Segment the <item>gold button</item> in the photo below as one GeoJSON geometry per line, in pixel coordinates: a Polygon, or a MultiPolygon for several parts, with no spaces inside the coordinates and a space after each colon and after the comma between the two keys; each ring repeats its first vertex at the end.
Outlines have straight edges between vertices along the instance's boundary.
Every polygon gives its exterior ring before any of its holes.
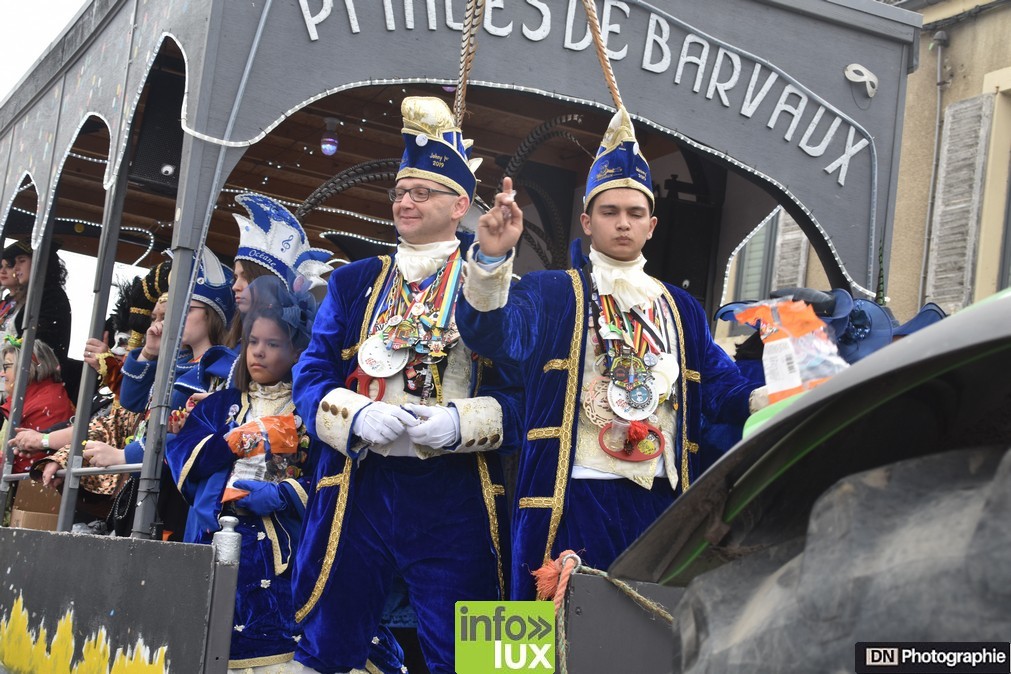
{"type": "Polygon", "coordinates": [[[469,439],[465,444],[466,447],[471,447],[474,445],[475,441],[474,439],[469,439]]]}
{"type": "Polygon", "coordinates": [[[329,402],[324,400],[321,404],[321,409],[324,413],[328,413],[330,411],[330,407],[329,402]]]}
{"type": "Polygon", "coordinates": [[[336,416],[339,414],[338,409],[336,405],[332,405],[329,410],[331,415],[336,416]]]}
{"type": "Polygon", "coordinates": [[[478,440],[478,445],[483,445],[487,444],[488,440],[488,438],[487,437],[483,437],[478,440]]]}
{"type": "Polygon", "coordinates": [[[341,411],[341,416],[345,419],[347,419],[349,415],[349,412],[347,408],[342,408],[341,411]]]}
{"type": "Polygon", "coordinates": [[[491,444],[498,444],[501,438],[499,434],[494,434],[490,439],[491,444]]]}

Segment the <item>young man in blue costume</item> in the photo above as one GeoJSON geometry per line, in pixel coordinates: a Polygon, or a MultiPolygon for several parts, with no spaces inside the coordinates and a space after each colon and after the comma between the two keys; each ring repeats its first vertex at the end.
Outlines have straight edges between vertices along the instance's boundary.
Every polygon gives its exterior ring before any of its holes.
{"type": "Polygon", "coordinates": [[[294,369],[294,398],[310,432],[324,442],[295,567],[295,607],[304,631],[295,658],[315,671],[331,673],[363,668],[394,574],[402,576],[418,619],[418,638],[432,674],[454,672],[454,603],[459,600],[495,600],[503,597],[506,543],[499,538],[499,523],[504,521],[504,492],[495,451],[518,432],[517,417],[494,369],[477,360],[459,339],[454,317],[463,263],[456,227],[470,206],[476,183],[468,147],[447,105],[437,98],[407,97],[403,102],[405,151],[391,196],[399,243],[395,256],[363,259],[334,271],[316,320],[312,341],[294,369]]]}
{"type": "Polygon", "coordinates": [[[640,153],[628,113],[621,107],[610,123],[588,177],[581,224],[591,243],[588,262],[581,254],[577,270],[529,273],[511,289],[512,251],[522,232],[522,213],[513,200],[508,177],[493,209],[480,218],[477,248],[470,252],[458,318],[463,340],[502,369],[519,372],[525,392],[525,441],[521,451],[513,526],[512,600],[534,599],[534,571],[567,548],[579,552],[584,564],[604,570],[697,476],[700,423],[703,417],[739,424],[747,418],[752,385],[742,378],[733,361],[712,341],[704,309],[687,293],[644,274],[643,246],[656,225],[650,167],[640,153]]]}

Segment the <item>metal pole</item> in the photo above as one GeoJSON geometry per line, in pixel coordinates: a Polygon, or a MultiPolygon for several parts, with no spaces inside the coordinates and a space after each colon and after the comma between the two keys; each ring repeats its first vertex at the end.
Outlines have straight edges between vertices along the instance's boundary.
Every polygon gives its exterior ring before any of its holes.
{"type": "MultiPolygon", "coordinates": [[[[128,173],[121,163],[113,185],[106,195],[98,253],[98,261],[93,288],[94,296],[90,336],[99,337],[103,330],[118,246],[120,226],[128,184],[128,173]]],[[[77,399],[76,416],[67,463],[69,477],[65,480],[57,523],[57,531],[69,531],[72,527],[80,480],[74,470],[88,432],[93,396],[98,374],[90,367],[84,366],[77,399]]]]}
{"type": "MultiPolygon", "coordinates": [[[[36,331],[51,247],[52,231],[55,221],[55,205],[58,201],[58,186],[54,191],[52,201],[53,206],[49,211],[38,248],[33,251],[29,285],[23,317],[22,345],[17,362],[17,370],[8,421],[2,435],[3,449],[5,456],[3,471],[4,478],[11,474],[13,465],[13,452],[7,444],[20,422],[29,375],[29,369],[33,352],[36,331]]],[[[5,503],[11,484],[5,479],[0,481],[0,492],[4,495],[2,499],[5,503]]]]}
{"type": "MultiPolygon", "coordinates": [[[[175,367],[175,357],[181,342],[183,321],[195,280],[197,257],[205,243],[213,210],[213,203],[224,181],[226,168],[234,167],[244,150],[223,145],[218,148],[187,133],[183,141],[172,245],[174,283],[170,284],[165,327],[156,372],[145,445],[143,469],[138,487],[138,502],[132,530],[132,537],[147,538],[152,537],[165,446],[171,384],[175,367]],[[211,176],[201,173],[205,166],[214,170],[211,176]],[[212,150],[216,156],[205,163],[204,156],[211,156],[212,150]],[[201,204],[206,207],[203,213],[196,212],[201,204]],[[178,281],[182,279],[189,281],[185,287],[178,281]]],[[[272,0],[266,0],[261,12],[257,31],[246,57],[246,65],[230,113],[224,136],[230,137],[251,72],[252,63],[264,31],[272,0]]],[[[216,62],[217,51],[209,47],[204,60],[204,72],[213,72],[216,62]]],[[[215,3],[210,25],[217,25],[221,17],[221,5],[215,3]]],[[[196,123],[208,116],[208,110],[199,104],[194,118],[196,123]]]]}

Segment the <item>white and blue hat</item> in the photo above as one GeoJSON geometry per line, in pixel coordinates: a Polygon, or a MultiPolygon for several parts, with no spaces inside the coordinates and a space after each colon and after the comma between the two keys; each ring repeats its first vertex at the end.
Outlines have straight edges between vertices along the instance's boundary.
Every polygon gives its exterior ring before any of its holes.
{"type": "Polygon", "coordinates": [[[329,250],[310,247],[306,234],[299,222],[284,206],[267,196],[255,193],[243,193],[235,197],[236,202],[243,206],[249,214],[248,218],[239,214],[233,214],[239,227],[239,247],[234,259],[252,261],[267,269],[281,279],[289,291],[294,290],[296,278],[302,277],[309,282],[309,287],[324,285],[321,275],[333,270],[326,262],[333,256],[329,250]]]}
{"type": "Polygon", "coordinates": [[[208,305],[219,315],[227,326],[234,315],[235,307],[234,295],[231,287],[233,282],[233,272],[222,264],[209,248],[204,247],[200,258],[197,277],[193,292],[192,298],[208,305]]]}

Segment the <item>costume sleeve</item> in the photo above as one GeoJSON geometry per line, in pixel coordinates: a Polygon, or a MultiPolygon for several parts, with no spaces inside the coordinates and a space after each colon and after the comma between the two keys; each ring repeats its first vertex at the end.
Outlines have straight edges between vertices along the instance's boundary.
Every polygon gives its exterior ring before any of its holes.
{"type": "Polygon", "coordinates": [[[224,438],[231,426],[226,417],[227,404],[234,399],[234,391],[227,390],[212,395],[196,405],[190,413],[182,430],[166,442],[166,458],[174,480],[181,494],[191,502],[195,495],[195,486],[211,475],[228,468],[233,464],[235,457],[224,438]]]}
{"type": "Polygon", "coordinates": [[[723,349],[713,341],[703,309],[692,297],[689,302],[682,303],[682,311],[691,313],[691,323],[695,330],[694,334],[699,355],[699,370],[701,377],[702,410],[708,422],[743,425],[749,415],[749,400],[751,392],[757,386],[742,374],[737,365],[723,349]]]}
{"type": "Polygon", "coordinates": [[[484,357],[489,358],[498,366],[519,366],[533,353],[538,343],[539,323],[541,310],[536,287],[524,280],[510,288],[512,257],[489,272],[473,260],[473,248],[464,269],[465,279],[462,296],[458,302],[456,319],[463,341],[470,349],[484,357]]]}
{"type": "Polygon", "coordinates": [[[451,399],[446,402],[457,409],[460,419],[460,442],[455,452],[467,452],[498,450],[502,453],[509,453],[518,449],[522,435],[522,420],[523,398],[518,369],[498,369],[490,359],[478,358],[475,362],[471,380],[473,397],[462,399],[451,399]]]}
{"type": "Polygon", "coordinates": [[[341,349],[346,342],[356,343],[361,326],[348,319],[348,301],[350,294],[358,295],[363,289],[343,279],[354,280],[354,276],[346,273],[351,267],[344,267],[331,274],[327,294],[317,312],[310,343],[293,369],[293,398],[297,409],[303,410],[303,420],[310,435],[317,437],[327,445],[349,456],[357,456],[351,445],[357,440],[352,436],[351,427],[356,414],[371,401],[366,397],[345,388],[345,367],[341,349]]]}
{"type": "Polygon", "coordinates": [[[138,361],[141,349],[137,347],[126,356],[121,369],[122,379],[120,390],[120,404],[128,410],[135,412],[142,412],[146,410],[151,389],[154,382],[157,365],[157,360],[147,361],[138,361]]]}
{"type": "Polygon", "coordinates": [[[99,384],[110,389],[118,400],[120,394],[121,384],[123,378],[122,371],[123,361],[110,352],[104,352],[98,356],[99,371],[98,372],[99,384]]]}

